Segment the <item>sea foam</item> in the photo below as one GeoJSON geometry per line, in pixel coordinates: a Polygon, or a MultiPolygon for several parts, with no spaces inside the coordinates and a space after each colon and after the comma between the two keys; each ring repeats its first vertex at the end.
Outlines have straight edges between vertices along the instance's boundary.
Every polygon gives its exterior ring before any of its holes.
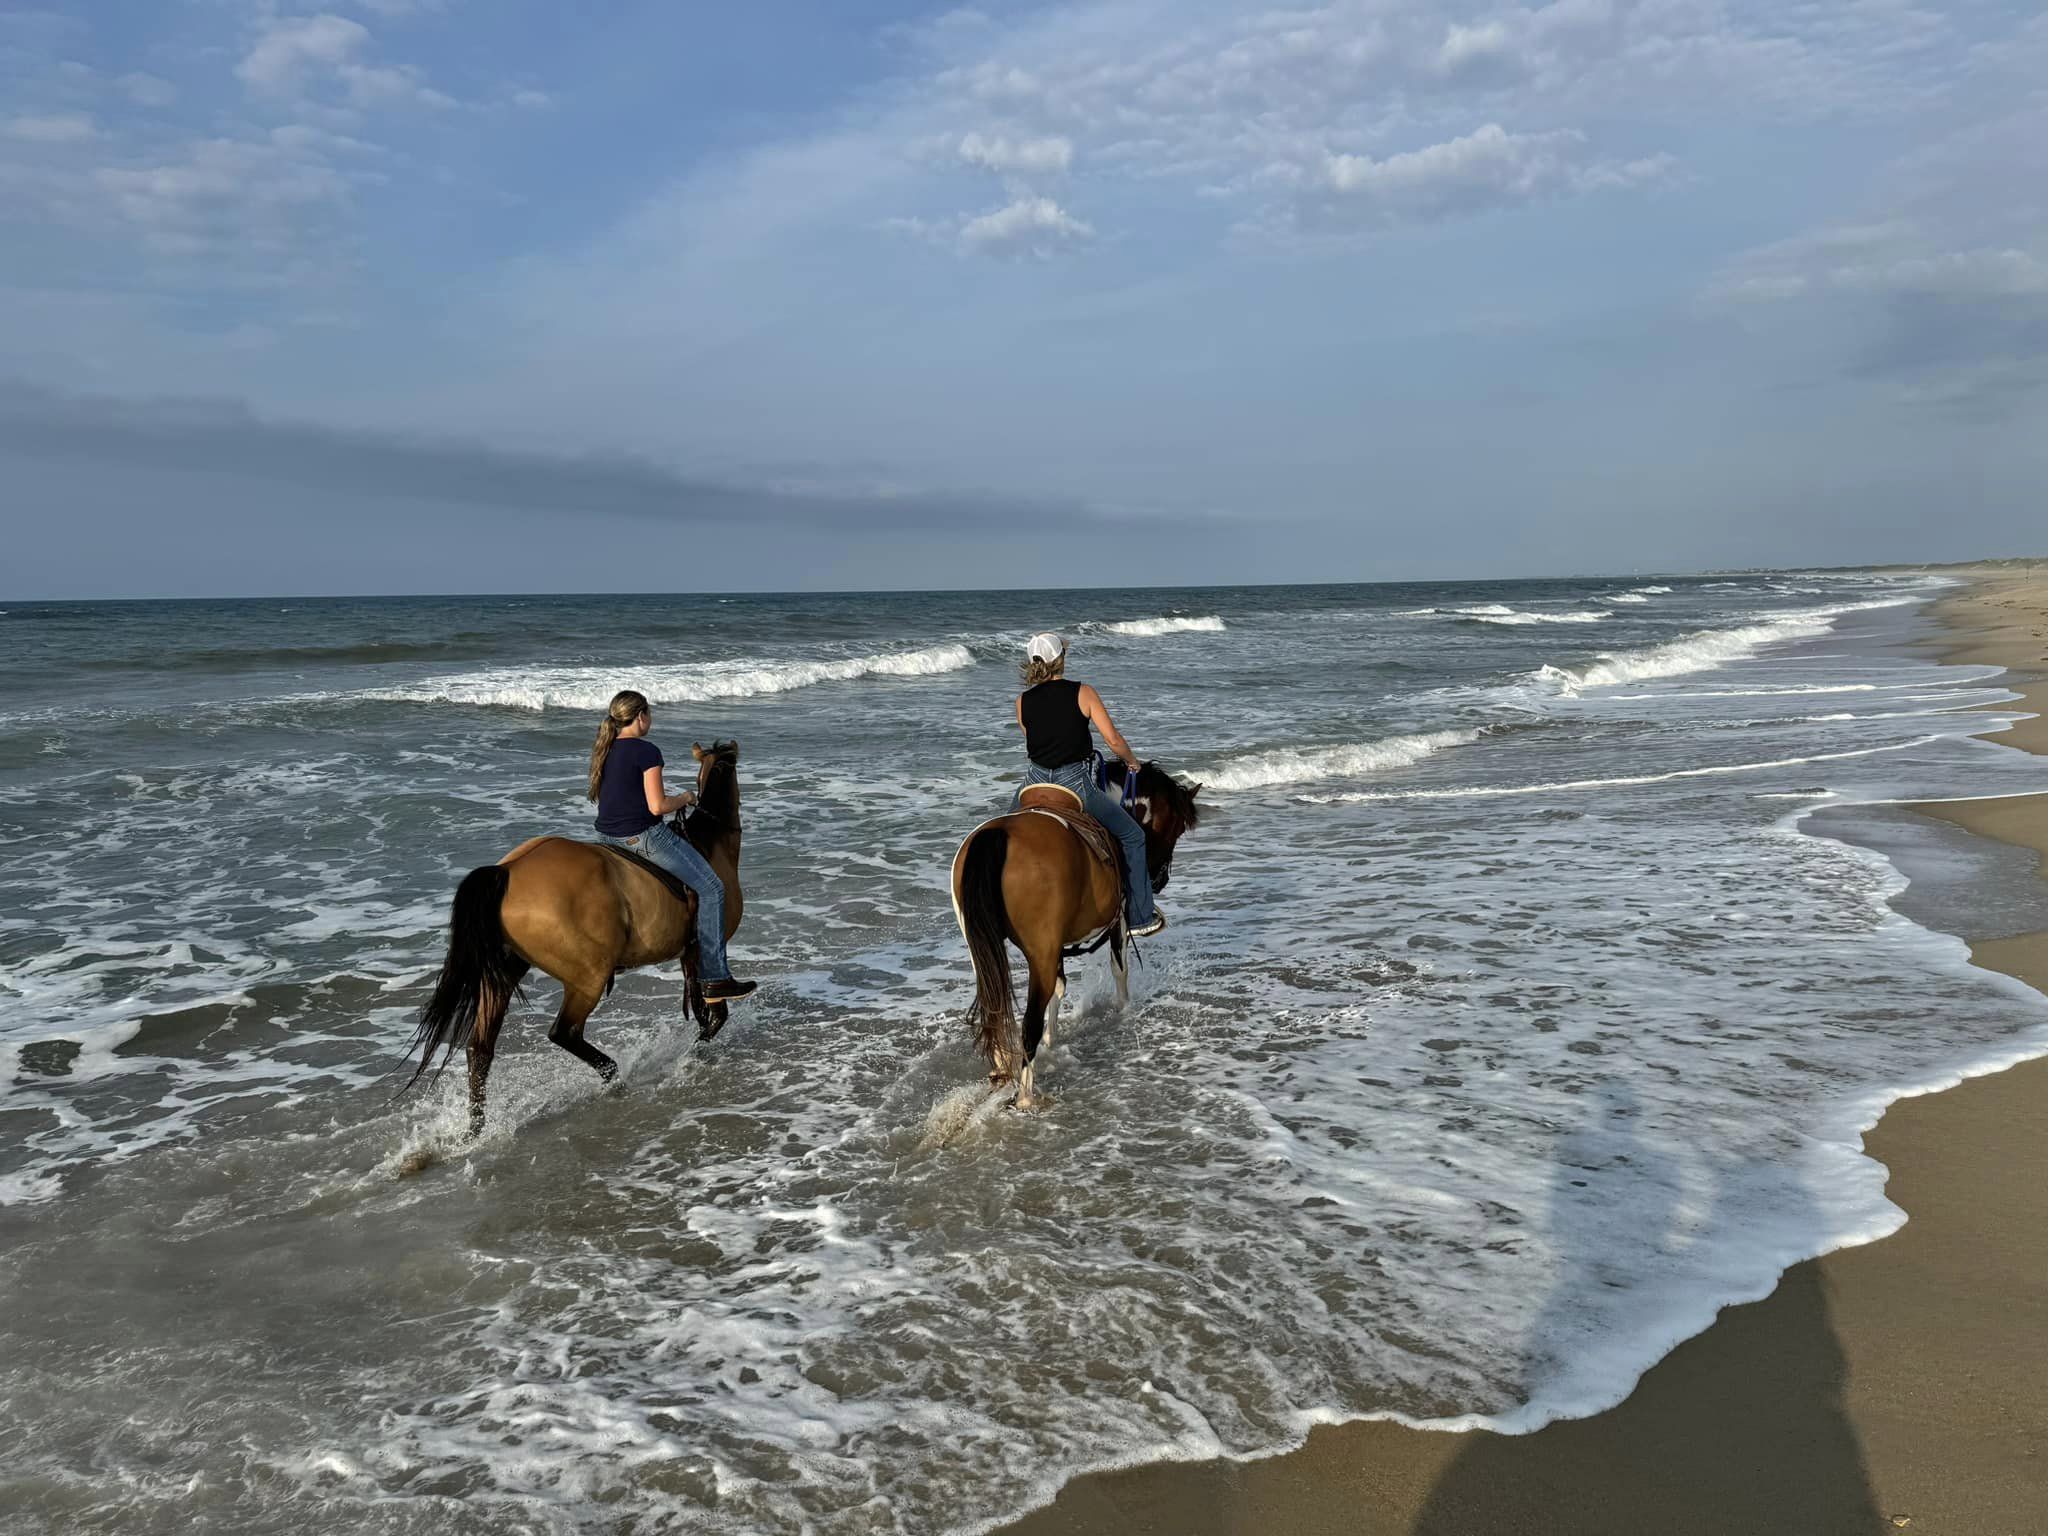
{"type": "Polygon", "coordinates": [[[1101,627],[1107,633],[1136,637],[1154,637],[1184,633],[1216,633],[1225,631],[1226,623],[1220,616],[1162,616],[1104,623],[1101,627]]]}
{"type": "Polygon", "coordinates": [[[1516,626],[1540,624],[1578,624],[1602,622],[1612,617],[1608,612],[1595,610],[1578,610],[1558,612],[1544,612],[1513,610],[1491,611],[1453,610],[1461,617],[1469,618],[1476,622],[1516,626]]]}
{"type": "Polygon", "coordinates": [[[785,660],[746,659],[648,667],[568,667],[500,668],[428,679],[415,684],[361,692],[351,697],[408,702],[431,702],[529,709],[603,710],[620,687],[635,687],[657,704],[757,697],[823,684],[873,678],[913,678],[939,675],[972,667],[976,660],[967,646],[953,642],[914,650],[832,658],[785,660]]]}
{"type": "MultiPolygon", "coordinates": [[[[1911,740],[1870,747],[1743,763],[1702,766],[1650,774],[1509,785],[1485,785],[1415,790],[1359,791],[1325,794],[1303,794],[1296,797],[1304,803],[1325,804],[1356,803],[1389,799],[1434,799],[1485,798],[1603,788],[1638,787],[1661,783],[1804,766],[1908,750],[1942,740],[1939,735],[1926,735],[1911,740]]],[[[1820,718],[1850,719],[1844,715],[1820,718]]]]}
{"type": "Polygon", "coordinates": [[[1399,735],[1373,741],[1306,748],[1283,747],[1230,759],[1198,775],[1206,788],[1224,791],[1242,791],[1385,771],[1409,766],[1443,750],[1476,742],[1485,733],[1477,728],[1399,735]]]}
{"type": "Polygon", "coordinates": [[[1613,616],[1602,610],[1541,611],[1516,609],[1499,602],[1474,605],[1397,610],[1399,616],[1437,616],[1458,620],[1517,626],[1543,624],[1578,624],[1602,622],[1613,616]]]}
{"type": "Polygon", "coordinates": [[[1546,664],[1532,676],[1569,696],[1585,690],[1683,675],[1712,669],[1753,656],[1766,645],[1826,633],[1838,617],[1853,612],[1890,607],[1918,599],[1900,598],[1767,615],[1764,621],[1717,630],[1701,630],[1656,646],[1607,655],[1579,670],[1546,664]]]}

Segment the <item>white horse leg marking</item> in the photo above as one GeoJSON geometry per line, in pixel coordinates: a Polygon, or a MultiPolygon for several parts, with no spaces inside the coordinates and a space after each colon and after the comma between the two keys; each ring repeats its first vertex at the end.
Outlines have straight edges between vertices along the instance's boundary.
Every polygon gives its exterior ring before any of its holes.
{"type": "Polygon", "coordinates": [[[1116,982],[1118,1002],[1121,1004],[1129,1002],[1128,965],[1124,955],[1112,949],[1112,967],[1116,982]]]}
{"type": "Polygon", "coordinates": [[[1021,1111],[1031,1110],[1035,1105],[1033,1090],[1034,1066],[1028,1063],[1023,1066],[1018,1078],[1018,1089],[1015,1100],[1015,1107],[1021,1111]]]}

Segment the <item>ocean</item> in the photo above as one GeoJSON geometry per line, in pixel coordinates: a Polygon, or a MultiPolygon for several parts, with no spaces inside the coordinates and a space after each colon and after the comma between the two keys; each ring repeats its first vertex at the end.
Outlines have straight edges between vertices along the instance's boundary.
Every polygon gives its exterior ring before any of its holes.
{"type": "Polygon", "coordinates": [[[1483,583],[949,594],[0,603],[0,1519],[5,1531],[918,1533],[983,1531],[1090,1467],[1283,1449],[1317,1422],[1369,1416],[1519,1430],[1612,1405],[1669,1348],[1806,1256],[1884,1235],[1901,1221],[1859,1139],[1889,1100],[2048,1050],[2048,1004],[1967,960],[1947,893],[1980,851],[1889,802],[2044,790],[2048,766],[1999,746],[1996,674],[1929,659],[1930,574],[1793,572],[1483,583]],[[505,1026],[484,1139],[465,1142],[460,1068],[402,1097],[404,1053],[460,876],[536,833],[588,834],[581,782],[599,712],[622,686],[657,701],[655,737],[685,783],[689,742],[738,739],[746,835],[737,969],[764,984],[714,1043],[698,1045],[672,970],[628,975],[588,1028],[624,1070],[613,1088],[544,1040],[555,986],[539,977],[505,1026]],[[1079,963],[1036,1115],[991,1097],[962,1016],[973,987],[946,886],[958,839],[1004,803],[1024,759],[1009,707],[1024,636],[1057,627],[1138,751],[1205,786],[1126,1008],[1099,958],[1079,963]]]}

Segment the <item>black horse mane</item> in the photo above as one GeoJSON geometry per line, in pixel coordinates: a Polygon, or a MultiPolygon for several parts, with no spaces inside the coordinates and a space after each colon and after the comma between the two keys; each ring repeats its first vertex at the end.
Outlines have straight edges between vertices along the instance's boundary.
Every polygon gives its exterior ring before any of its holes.
{"type": "Polygon", "coordinates": [[[698,804],[693,809],[691,820],[700,816],[723,828],[736,828],[739,823],[739,791],[737,775],[738,744],[733,740],[715,741],[709,749],[700,749],[708,761],[701,778],[698,804]]]}
{"type": "Polygon", "coordinates": [[[1201,786],[1184,782],[1149,760],[1141,765],[1137,792],[1164,804],[1177,829],[1176,835],[1198,826],[1199,812],[1195,797],[1201,786]]]}

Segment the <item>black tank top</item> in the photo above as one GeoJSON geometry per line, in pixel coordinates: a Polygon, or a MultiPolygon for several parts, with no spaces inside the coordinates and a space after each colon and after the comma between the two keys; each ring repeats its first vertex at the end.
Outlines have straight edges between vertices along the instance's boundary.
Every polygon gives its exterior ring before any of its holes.
{"type": "Polygon", "coordinates": [[[1094,751],[1089,724],[1078,703],[1079,683],[1062,679],[1040,683],[1022,693],[1020,711],[1026,735],[1028,756],[1036,764],[1049,770],[1085,760],[1094,751]]]}

